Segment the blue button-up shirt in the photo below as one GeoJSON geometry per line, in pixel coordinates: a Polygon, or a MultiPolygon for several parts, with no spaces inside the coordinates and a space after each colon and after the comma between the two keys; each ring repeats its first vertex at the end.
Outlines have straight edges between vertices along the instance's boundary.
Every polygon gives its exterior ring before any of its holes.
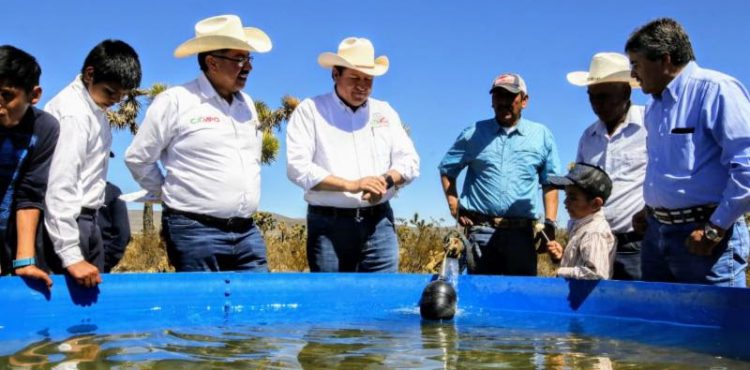
{"type": "Polygon", "coordinates": [[[732,77],[715,71],[700,68],[695,62],[690,62],[659,96],[655,96],[646,108],[645,121],[648,132],[647,144],[649,159],[644,187],[645,202],[650,206],[674,209],[717,203],[718,207],[711,217],[711,222],[726,229],[746,212],[750,210],[750,96],[742,84],[732,77]]]}
{"type": "Polygon", "coordinates": [[[522,118],[511,132],[507,134],[494,118],[478,122],[464,130],[446,154],[438,167],[441,175],[456,178],[466,166],[467,172],[459,202],[462,208],[487,215],[526,218],[537,218],[540,185],[548,185],[547,177],[558,175],[560,166],[557,150],[552,133],[543,125],[522,118]]]}

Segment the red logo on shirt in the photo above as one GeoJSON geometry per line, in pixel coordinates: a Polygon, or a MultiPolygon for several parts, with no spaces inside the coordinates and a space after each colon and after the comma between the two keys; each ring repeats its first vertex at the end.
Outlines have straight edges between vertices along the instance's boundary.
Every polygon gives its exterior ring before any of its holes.
{"type": "Polygon", "coordinates": [[[386,127],[390,124],[388,118],[383,115],[379,113],[375,113],[372,117],[370,124],[374,127],[386,127]]]}
{"type": "Polygon", "coordinates": [[[191,124],[204,123],[218,123],[220,122],[220,118],[216,116],[204,116],[202,117],[198,116],[200,117],[195,117],[190,119],[189,121],[191,124]]]}

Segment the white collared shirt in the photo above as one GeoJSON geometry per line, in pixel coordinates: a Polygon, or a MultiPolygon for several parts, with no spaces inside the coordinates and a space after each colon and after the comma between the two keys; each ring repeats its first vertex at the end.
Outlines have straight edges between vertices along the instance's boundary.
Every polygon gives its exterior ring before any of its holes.
{"type": "Polygon", "coordinates": [[[51,164],[45,201],[46,206],[45,224],[56,253],[62,259],[63,268],[84,260],[80,249],[77,219],[83,207],[97,209],[103,205],[109,156],[112,140],[110,125],[104,110],[95,104],[79,75],[66,87],[46,104],[45,110],[60,121],[60,133],[57,146],[51,164]]]}
{"type": "Polygon", "coordinates": [[[616,130],[612,136],[608,135],[606,125],[599,119],[586,129],[580,139],[576,161],[596,165],[604,169],[611,178],[613,185],[612,192],[604,207],[605,215],[614,233],[623,233],[632,231],[632,215],[644,208],[643,187],[647,165],[646,132],[644,125],[644,106],[631,105],[623,123],[616,130]]]}
{"type": "MultiPolygon", "coordinates": [[[[291,181],[305,190],[305,200],[312,205],[330,206],[342,208],[355,208],[372,206],[368,202],[361,199],[362,193],[355,193],[311,190],[330,174],[348,180],[356,180],[368,176],[379,176],[390,170],[398,171],[407,183],[419,177],[419,158],[411,140],[406,133],[398,115],[388,103],[371,98],[354,112],[333,92],[302,101],[291,116],[287,129],[287,175],[291,181]]],[[[380,202],[385,202],[392,198],[396,191],[395,187],[390,189],[380,202]]]]}
{"type": "Polygon", "coordinates": [[[142,188],[154,194],[161,194],[161,198],[168,207],[178,210],[223,218],[238,217],[250,217],[257,208],[260,198],[260,168],[262,136],[253,100],[243,92],[236,93],[231,105],[217,93],[203,72],[197,79],[186,84],[168,89],[156,97],[149,108],[137,134],[125,154],[125,161],[134,178],[142,188]],[[163,175],[157,164],[160,160],[167,175],[163,175]]]}

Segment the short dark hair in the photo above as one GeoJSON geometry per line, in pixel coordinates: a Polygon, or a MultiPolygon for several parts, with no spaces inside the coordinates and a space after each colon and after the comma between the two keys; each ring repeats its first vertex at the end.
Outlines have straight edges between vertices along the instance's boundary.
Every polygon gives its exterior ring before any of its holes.
{"type": "Polygon", "coordinates": [[[200,70],[204,72],[208,70],[208,67],[205,60],[206,57],[214,53],[223,53],[231,49],[221,49],[219,50],[214,50],[203,52],[197,54],[198,63],[199,63],[200,70]]]}
{"type": "Polygon", "coordinates": [[[684,28],[676,21],[670,18],[661,18],[650,22],[634,31],[630,36],[625,46],[625,52],[638,52],[643,54],[647,58],[652,61],[660,59],[664,54],[668,54],[671,59],[671,63],[676,66],[682,66],[696,59],[693,50],[689,37],[684,28]]]}
{"type": "Polygon", "coordinates": [[[41,68],[35,58],[31,55],[22,50],[10,45],[2,45],[0,48],[0,82],[15,87],[22,88],[25,92],[29,93],[39,84],[41,73],[41,68]]]}
{"type": "Polygon", "coordinates": [[[140,62],[137,54],[133,48],[125,42],[118,40],[109,39],[103,41],[97,45],[90,51],[85,60],[80,73],[84,74],[87,67],[94,67],[93,83],[107,82],[118,83],[123,89],[130,90],[139,87],[142,75],[140,62]]]}

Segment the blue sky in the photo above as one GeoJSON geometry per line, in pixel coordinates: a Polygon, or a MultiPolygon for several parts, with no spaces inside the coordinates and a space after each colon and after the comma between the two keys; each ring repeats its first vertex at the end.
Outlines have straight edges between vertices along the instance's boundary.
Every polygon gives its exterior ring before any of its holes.
{"type": "MultiPolygon", "coordinates": [[[[303,1],[278,0],[256,1],[218,1],[132,0],[115,2],[89,1],[35,1],[5,0],[3,8],[4,31],[0,35],[0,44],[12,44],[36,56],[43,68],[42,83],[45,92],[40,107],[75,77],[88,50],[105,38],[119,38],[131,44],[138,51],[143,67],[143,86],[158,82],[174,85],[194,79],[199,71],[195,58],[175,59],[172,54],[176,46],[194,35],[193,25],[200,19],[219,14],[238,14],[246,26],[260,27],[273,39],[273,51],[257,56],[245,91],[275,108],[285,94],[303,98],[331,91],[330,73],[317,65],[317,57],[322,51],[335,51],[341,39],[352,35],[372,39],[377,55],[387,55],[392,63],[388,73],[376,79],[372,96],[390,102],[408,125],[422,161],[421,177],[402,191],[393,204],[397,217],[409,217],[417,211],[422,217],[450,219],[435,168],[460,131],[475,121],[492,117],[488,88],[491,80],[502,71],[519,72],[526,80],[531,98],[524,117],[546,124],[555,135],[563,165],[573,161],[579,135],[595,118],[588,105],[585,89],[569,85],[564,76],[571,71],[587,69],[592,55],[600,51],[622,51],[626,38],[636,27],[657,17],[670,16],[683,23],[690,35],[700,65],[733,75],[745,84],[750,83],[750,25],[747,21],[750,5],[745,1],[652,1],[474,1],[339,0],[303,1]]],[[[260,209],[294,217],[304,217],[305,206],[301,191],[286,179],[283,139],[281,156],[276,163],[262,169],[262,193],[260,209]]],[[[126,192],[138,190],[121,158],[132,136],[127,132],[117,132],[112,149],[118,155],[110,164],[109,178],[126,192]]],[[[646,103],[646,97],[637,89],[632,96],[635,103],[646,103]]],[[[561,218],[567,218],[561,205],[561,218]]]]}

